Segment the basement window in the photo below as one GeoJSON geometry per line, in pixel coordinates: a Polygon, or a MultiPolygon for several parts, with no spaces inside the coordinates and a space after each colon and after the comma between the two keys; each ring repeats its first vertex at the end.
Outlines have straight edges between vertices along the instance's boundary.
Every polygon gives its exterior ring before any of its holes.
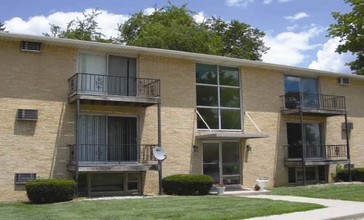
{"type": "Polygon", "coordinates": [[[23,41],[21,43],[21,50],[23,51],[36,52],[40,52],[41,50],[41,43],[39,42],[23,41]]]}
{"type": "Polygon", "coordinates": [[[18,185],[22,185],[27,184],[25,183],[29,180],[33,180],[36,179],[36,173],[16,173],[15,176],[15,184],[18,185]]]}

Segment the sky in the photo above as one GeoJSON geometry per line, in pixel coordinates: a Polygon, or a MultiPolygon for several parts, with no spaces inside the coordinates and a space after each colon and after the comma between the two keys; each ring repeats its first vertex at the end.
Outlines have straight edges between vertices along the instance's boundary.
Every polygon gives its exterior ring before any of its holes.
{"type": "MultiPolygon", "coordinates": [[[[194,17],[197,22],[212,16],[218,16],[227,21],[235,19],[248,24],[266,33],[264,40],[266,46],[271,48],[261,59],[265,62],[344,73],[350,73],[350,69],[344,64],[356,58],[350,54],[339,54],[335,52],[340,39],[327,37],[327,27],[335,22],[331,14],[334,11],[345,13],[351,10],[350,6],[342,0],[211,0],[207,1],[197,0],[169,0],[173,4],[179,6],[187,3],[187,8],[196,13],[194,17]]],[[[168,0],[64,0],[60,1],[48,0],[2,0],[0,11],[0,22],[4,23],[7,31],[11,33],[20,33],[38,35],[49,32],[49,24],[51,23],[65,28],[68,22],[76,18],[82,19],[85,12],[89,12],[94,8],[103,13],[96,18],[102,33],[109,37],[114,37],[118,36],[117,26],[125,21],[134,13],[141,11],[151,13],[155,7],[159,8],[168,4],[168,0]]]]}

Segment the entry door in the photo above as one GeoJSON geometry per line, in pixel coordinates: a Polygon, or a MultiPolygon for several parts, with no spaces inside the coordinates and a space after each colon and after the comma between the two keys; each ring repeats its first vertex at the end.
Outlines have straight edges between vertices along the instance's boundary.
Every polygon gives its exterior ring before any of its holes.
{"type": "Polygon", "coordinates": [[[203,173],[212,177],[215,183],[222,182],[227,185],[240,184],[241,182],[240,159],[239,154],[240,154],[238,142],[212,142],[208,143],[203,143],[203,173]]]}

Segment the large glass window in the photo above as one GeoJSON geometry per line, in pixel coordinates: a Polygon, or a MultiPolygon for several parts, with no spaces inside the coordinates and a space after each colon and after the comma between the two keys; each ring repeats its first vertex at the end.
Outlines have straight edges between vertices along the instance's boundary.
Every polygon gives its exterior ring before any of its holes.
{"type": "Polygon", "coordinates": [[[237,130],[241,129],[241,114],[240,91],[239,72],[238,68],[201,64],[196,64],[196,91],[197,109],[203,119],[203,120],[198,116],[197,127],[200,129],[228,129],[237,130]]]}

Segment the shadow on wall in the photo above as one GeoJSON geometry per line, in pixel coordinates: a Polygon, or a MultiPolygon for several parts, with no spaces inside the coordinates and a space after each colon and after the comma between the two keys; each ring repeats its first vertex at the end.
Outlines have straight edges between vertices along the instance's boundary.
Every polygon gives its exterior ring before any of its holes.
{"type": "Polygon", "coordinates": [[[57,135],[54,148],[51,167],[49,177],[52,178],[72,178],[72,173],[66,169],[69,162],[70,156],[70,147],[67,145],[75,144],[75,140],[74,136],[75,130],[75,105],[70,105],[65,101],[63,104],[58,123],[58,128],[57,135]]]}
{"type": "Polygon", "coordinates": [[[32,136],[34,136],[36,128],[37,122],[38,121],[29,121],[23,120],[25,121],[19,120],[18,121],[15,117],[14,126],[14,135],[32,136]]]}

